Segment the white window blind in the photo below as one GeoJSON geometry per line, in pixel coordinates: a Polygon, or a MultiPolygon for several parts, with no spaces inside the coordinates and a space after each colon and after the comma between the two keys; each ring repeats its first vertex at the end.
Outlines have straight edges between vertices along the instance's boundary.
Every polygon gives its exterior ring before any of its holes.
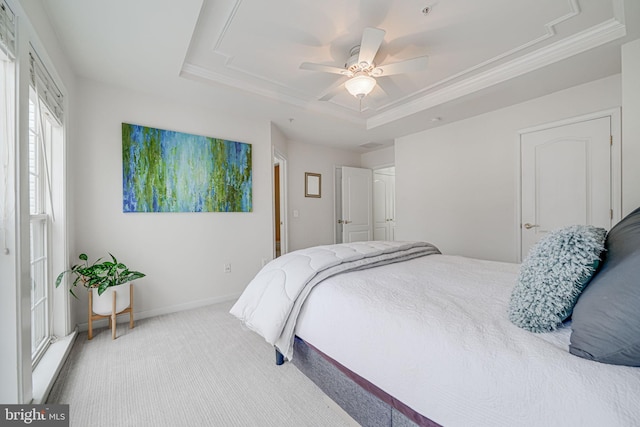
{"type": "Polygon", "coordinates": [[[63,124],[63,97],[62,93],[47,70],[34,48],[30,45],[30,71],[31,85],[36,91],[38,98],[46,105],[48,109],[58,122],[59,124],[63,124]]]}
{"type": "Polygon", "coordinates": [[[16,30],[15,21],[15,16],[4,0],[0,0],[0,59],[5,60],[11,60],[15,59],[16,46],[15,39],[16,30]]]}

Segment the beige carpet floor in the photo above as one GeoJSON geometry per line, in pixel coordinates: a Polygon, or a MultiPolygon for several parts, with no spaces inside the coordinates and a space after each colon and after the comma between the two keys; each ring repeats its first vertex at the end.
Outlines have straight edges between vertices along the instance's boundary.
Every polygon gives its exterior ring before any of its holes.
{"type": "Polygon", "coordinates": [[[86,332],[79,334],[68,359],[53,387],[48,399],[48,403],[69,403],[71,426],[83,427],[160,426],[354,426],[353,422],[310,381],[290,363],[280,366],[275,365],[273,348],[255,333],[242,328],[241,323],[227,312],[233,303],[223,303],[205,307],[136,321],[134,329],[128,330],[128,323],[118,324],[116,340],[112,340],[108,329],[94,331],[94,339],[88,342],[86,332]]]}

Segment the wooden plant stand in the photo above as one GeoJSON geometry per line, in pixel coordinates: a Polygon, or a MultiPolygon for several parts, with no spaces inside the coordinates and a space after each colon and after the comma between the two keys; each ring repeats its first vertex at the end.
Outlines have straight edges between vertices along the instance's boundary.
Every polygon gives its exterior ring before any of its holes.
{"type": "Polygon", "coordinates": [[[116,316],[122,314],[129,313],[129,327],[131,330],[134,326],[134,321],[133,308],[134,304],[133,291],[133,282],[130,285],[130,305],[125,309],[117,313],[115,312],[116,308],[116,292],[113,292],[112,311],[111,315],[101,315],[93,313],[93,292],[89,292],[89,302],[88,311],[89,315],[88,324],[88,340],[93,339],[93,321],[96,320],[105,318],[109,319],[109,327],[112,331],[112,339],[116,339],[116,316]]]}

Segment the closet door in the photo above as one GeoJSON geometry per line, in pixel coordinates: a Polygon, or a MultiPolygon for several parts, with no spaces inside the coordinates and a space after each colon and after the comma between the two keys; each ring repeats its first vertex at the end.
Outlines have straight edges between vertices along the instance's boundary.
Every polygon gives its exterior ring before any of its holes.
{"type": "Polygon", "coordinates": [[[342,221],[343,231],[343,242],[368,241],[373,239],[372,171],[369,169],[346,167],[342,167],[342,218],[338,221],[342,221]]]}
{"type": "Polygon", "coordinates": [[[521,134],[521,204],[521,248],[522,260],[526,257],[530,247],[549,231],[565,226],[578,224],[593,225],[607,229],[611,227],[613,214],[612,199],[612,187],[611,150],[612,144],[611,117],[607,116],[528,133],[521,134]]]}
{"type": "Polygon", "coordinates": [[[384,173],[374,172],[373,189],[373,205],[374,227],[374,240],[394,240],[395,220],[395,176],[384,173]]]}

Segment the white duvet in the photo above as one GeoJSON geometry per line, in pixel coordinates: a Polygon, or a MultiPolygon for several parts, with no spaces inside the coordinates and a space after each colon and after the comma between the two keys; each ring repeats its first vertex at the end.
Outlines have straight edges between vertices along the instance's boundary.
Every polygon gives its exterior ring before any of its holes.
{"type": "Polygon", "coordinates": [[[245,326],[261,335],[266,341],[275,346],[288,359],[292,359],[294,330],[301,307],[313,287],[327,278],[343,272],[359,270],[441,252],[434,246],[425,242],[399,242],[369,241],[312,247],[286,254],[270,262],[254,277],[230,311],[235,316],[239,318],[245,326]]]}
{"type": "Polygon", "coordinates": [[[404,262],[331,277],[314,288],[301,310],[295,333],[303,339],[423,415],[445,426],[640,426],[640,368],[607,365],[573,356],[568,351],[570,326],[551,333],[535,334],[521,329],[508,322],[507,307],[519,265],[434,254],[404,262]]]}

